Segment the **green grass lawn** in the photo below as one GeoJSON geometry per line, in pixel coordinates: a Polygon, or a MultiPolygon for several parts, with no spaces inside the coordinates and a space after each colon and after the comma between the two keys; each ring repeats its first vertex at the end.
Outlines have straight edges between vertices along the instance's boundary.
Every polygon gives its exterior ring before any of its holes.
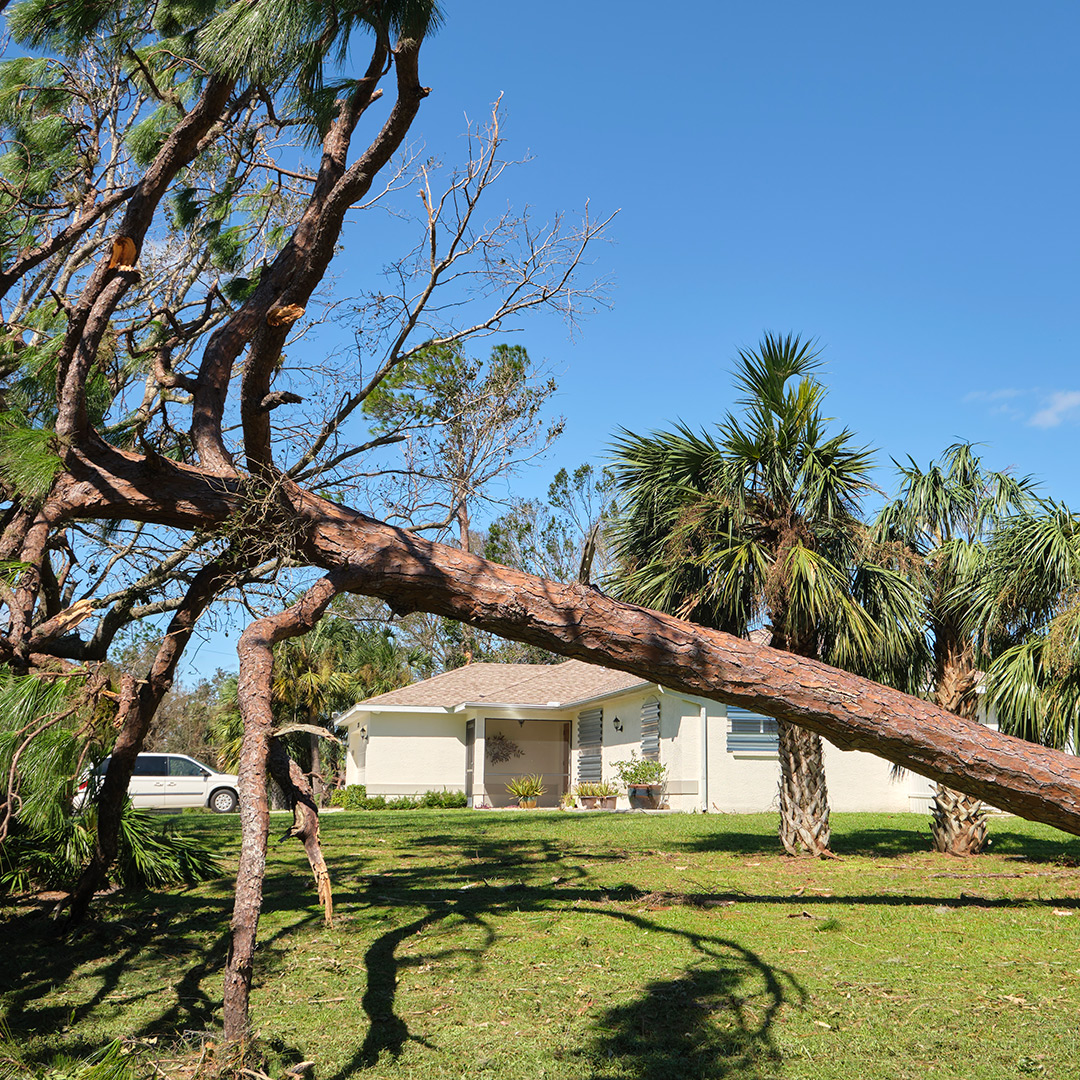
{"type": "MultiPolygon", "coordinates": [[[[690,1080],[699,1077],[874,1080],[985,1080],[1031,1076],[1071,1078],[1080,1072],[1080,839],[1012,818],[993,820],[991,854],[964,862],[929,853],[927,820],[911,815],[834,815],[835,862],[791,859],[778,853],[775,816],[417,811],[326,815],[323,847],[334,877],[337,913],[334,929],[324,929],[302,851],[295,841],[271,844],[252,1009],[254,1020],[274,1067],[313,1059],[317,1080],[352,1077],[690,1080]]],[[[231,904],[228,876],[193,890],[103,902],[91,926],[72,944],[52,941],[42,904],[28,900],[5,908],[0,992],[8,1035],[30,1059],[97,1046],[118,1034],[147,1040],[148,1075],[186,1076],[219,1026],[219,1002],[231,904]]],[[[236,864],[237,817],[185,815],[181,826],[219,845],[228,870],[236,864]]]]}

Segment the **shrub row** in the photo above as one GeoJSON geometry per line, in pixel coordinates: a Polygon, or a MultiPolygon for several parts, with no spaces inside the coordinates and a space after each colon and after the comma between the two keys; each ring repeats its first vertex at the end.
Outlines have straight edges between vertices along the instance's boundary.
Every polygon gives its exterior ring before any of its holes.
{"type": "Polygon", "coordinates": [[[388,800],[382,796],[367,796],[366,785],[350,785],[332,793],[330,806],[350,810],[408,810],[425,808],[446,809],[465,808],[467,803],[465,793],[443,790],[439,791],[429,790],[418,798],[404,796],[388,800]]]}

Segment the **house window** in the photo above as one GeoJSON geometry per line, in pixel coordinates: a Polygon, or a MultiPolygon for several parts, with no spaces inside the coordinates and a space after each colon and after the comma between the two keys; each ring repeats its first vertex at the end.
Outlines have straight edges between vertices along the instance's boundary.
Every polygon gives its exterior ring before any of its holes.
{"type": "Polygon", "coordinates": [[[739,707],[727,706],[729,726],[727,741],[727,752],[748,752],[753,753],[778,752],[778,736],[777,721],[770,717],[748,711],[739,707]]]}
{"type": "Polygon", "coordinates": [[[602,723],[603,713],[601,709],[591,709],[578,714],[578,783],[599,783],[602,779],[602,723]]]}
{"type": "Polygon", "coordinates": [[[648,700],[641,706],[641,755],[644,760],[659,761],[660,757],[660,700],[648,700]]]}

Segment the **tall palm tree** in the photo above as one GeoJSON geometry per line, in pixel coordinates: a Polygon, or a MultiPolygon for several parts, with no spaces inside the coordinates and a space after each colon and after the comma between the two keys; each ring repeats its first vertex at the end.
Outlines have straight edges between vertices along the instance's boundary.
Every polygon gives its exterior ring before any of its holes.
{"type": "MultiPolygon", "coordinates": [[[[714,437],[684,428],[642,436],[624,431],[616,444],[615,472],[622,512],[614,531],[619,568],[609,584],[620,597],[740,636],[763,628],[775,647],[875,676],[902,663],[918,647],[917,598],[902,576],[878,562],[860,514],[861,499],[870,489],[871,454],[846,429],[831,435],[820,410],[825,388],[812,374],[820,364],[811,344],[767,334],[757,351],[740,351],[734,375],[743,414],[729,414],[714,437]]],[[[781,842],[788,852],[827,852],[830,840],[827,789],[820,737],[780,720],[779,729],[781,842]]]]}
{"type": "MultiPolygon", "coordinates": [[[[975,717],[977,668],[972,618],[979,604],[973,589],[986,572],[987,543],[1002,528],[1010,516],[1032,504],[1031,481],[1002,472],[987,471],[970,443],[953,444],[924,471],[909,459],[909,465],[895,463],[901,477],[898,496],[882,510],[877,523],[880,537],[903,543],[914,559],[912,566],[923,595],[931,661],[925,680],[939,706],[966,718],[975,717]]],[[[968,855],[980,852],[986,841],[985,813],[981,801],[937,783],[933,800],[931,828],[935,850],[954,855],[968,855]]]]}

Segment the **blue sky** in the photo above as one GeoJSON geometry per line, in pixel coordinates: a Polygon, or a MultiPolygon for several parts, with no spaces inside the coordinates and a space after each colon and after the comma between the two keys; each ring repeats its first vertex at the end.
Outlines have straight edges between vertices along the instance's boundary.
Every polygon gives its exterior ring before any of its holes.
{"type": "MultiPolygon", "coordinates": [[[[559,466],[601,461],[617,426],[643,431],[677,421],[708,428],[732,406],[729,370],[737,348],[755,346],[765,329],[814,337],[824,352],[828,412],[879,451],[881,486],[892,488],[889,456],[927,462],[955,440],[983,442],[986,465],[1038,476],[1048,494],[1080,507],[1076,452],[1080,421],[1077,320],[1080,268],[1079,188],[1080,4],[1060,2],[840,3],[683,3],[662,21],[655,4],[601,1],[534,5],[448,0],[446,25],[424,48],[421,79],[433,89],[412,132],[430,154],[458,159],[467,117],[475,122],[502,93],[509,153],[534,159],[507,179],[497,199],[531,205],[542,218],[559,211],[619,212],[607,243],[596,247],[594,271],[612,278],[611,306],[588,319],[572,340],[557,319],[533,319],[515,339],[551,365],[561,384],[555,408],[567,417],[566,433],[544,463],[513,482],[514,494],[538,495],[559,466]]],[[[345,281],[378,254],[380,227],[348,234],[339,272],[345,281]]],[[[214,644],[198,666],[230,661],[214,644]]]]}
{"type": "Polygon", "coordinates": [[[1080,9],[1075,3],[686,3],[673,10],[681,19],[658,22],[656,5],[600,2],[512,5],[473,1],[448,6],[446,25],[426,47],[422,78],[434,88],[415,129],[431,152],[453,154],[465,113],[476,119],[501,91],[511,152],[534,155],[508,186],[508,197],[540,211],[621,209],[608,244],[596,248],[596,269],[613,278],[612,307],[589,319],[572,342],[554,320],[528,323],[520,340],[556,368],[568,431],[544,470],[601,457],[617,424],[637,430],[683,421],[710,426],[730,407],[730,364],[737,348],[755,345],[765,329],[815,337],[823,350],[830,413],[888,456],[928,460],[957,438],[985,443],[986,464],[1039,475],[1051,495],[1080,505],[1074,462],[1080,410],[1076,323],[1080,264],[1078,216],[1080,9]]]}

